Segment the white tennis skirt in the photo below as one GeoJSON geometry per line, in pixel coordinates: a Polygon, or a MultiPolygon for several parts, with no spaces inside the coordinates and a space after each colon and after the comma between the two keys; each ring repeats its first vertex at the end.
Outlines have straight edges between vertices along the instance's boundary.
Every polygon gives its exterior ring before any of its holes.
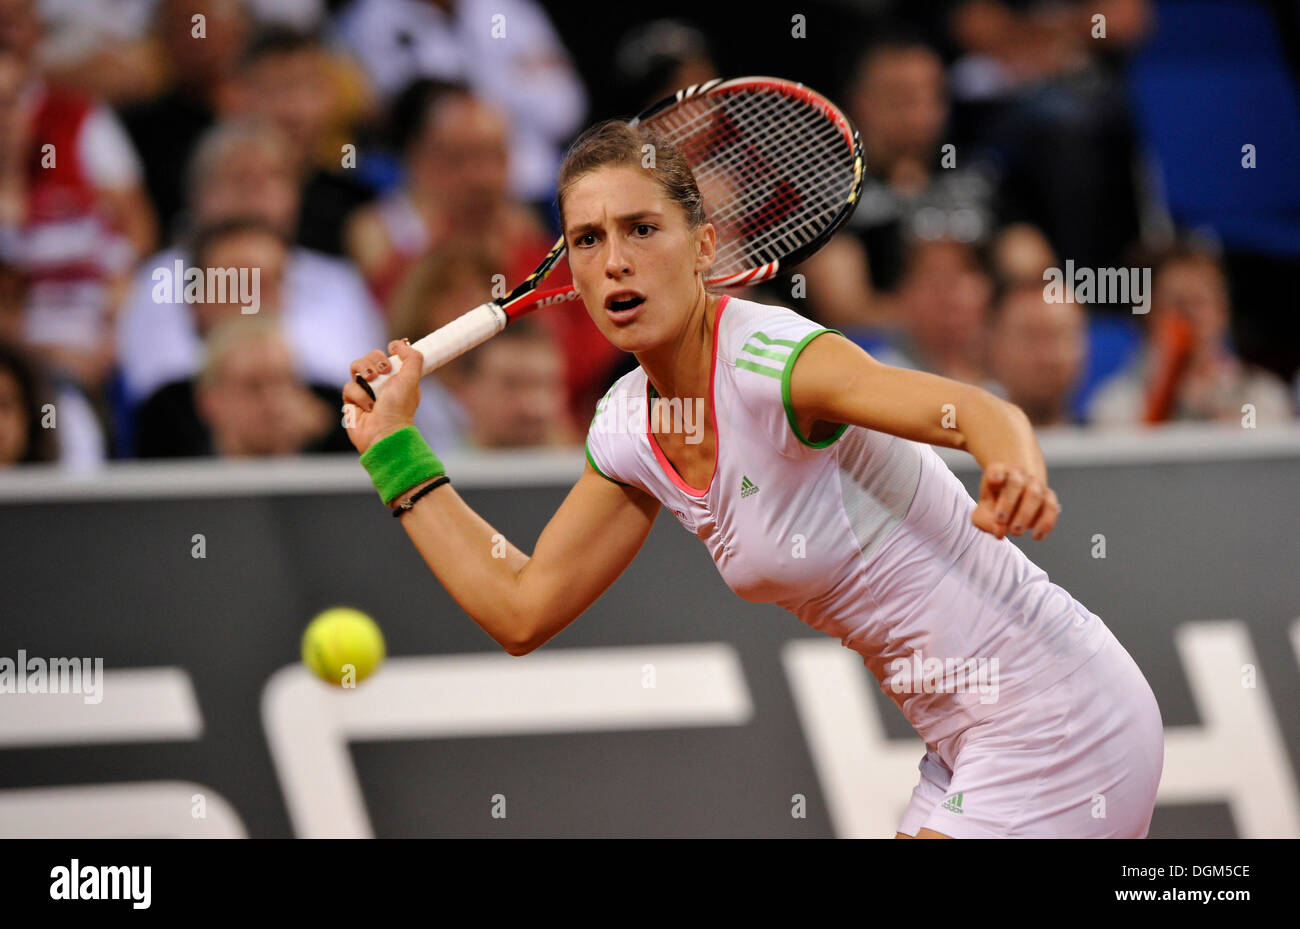
{"type": "Polygon", "coordinates": [[[1045,691],[935,743],[929,743],[919,765],[920,779],[897,831],[914,836],[924,827],[955,838],[1146,838],[1163,766],[1164,744],[1163,723],[1157,702],[1143,674],[1121,643],[1107,630],[1108,641],[1084,664],[1045,691]]]}

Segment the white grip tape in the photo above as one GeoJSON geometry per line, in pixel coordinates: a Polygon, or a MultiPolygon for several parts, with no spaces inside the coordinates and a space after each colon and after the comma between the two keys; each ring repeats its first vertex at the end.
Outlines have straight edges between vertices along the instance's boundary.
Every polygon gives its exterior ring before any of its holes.
{"type": "MultiPolygon", "coordinates": [[[[499,333],[506,325],[508,318],[504,310],[495,303],[489,302],[469,311],[430,334],[414,342],[411,347],[420,352],[424,358],[422,375],[426,375],[499,333]]],[[[383,385],[400,370],[403,362],[396,356],[389,356],[390,372],[378,375],[368,383],[377,396],[383,385]]]]}

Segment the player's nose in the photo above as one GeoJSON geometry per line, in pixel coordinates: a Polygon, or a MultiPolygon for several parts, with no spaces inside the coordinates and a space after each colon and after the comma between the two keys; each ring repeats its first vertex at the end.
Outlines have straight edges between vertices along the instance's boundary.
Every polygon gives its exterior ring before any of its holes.
{"type": "Polygon", "coordinates": [[[622,249],[615,236],[609,238],[605,258],[605,268],[607,276],[614,278],[623,276],[632,272],[630,260],[626,251],[622,249]]]}

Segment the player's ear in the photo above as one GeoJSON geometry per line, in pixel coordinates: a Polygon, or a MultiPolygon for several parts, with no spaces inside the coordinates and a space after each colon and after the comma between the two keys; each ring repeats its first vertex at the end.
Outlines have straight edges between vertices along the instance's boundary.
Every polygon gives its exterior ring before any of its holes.
{"type": "Polygon", "coordinates": [[[696,231],[695,236],[697,252],[696,271],[704,271],[711,267],[716,257],[716,231],[713,224],[705,222],[696,231]]]}

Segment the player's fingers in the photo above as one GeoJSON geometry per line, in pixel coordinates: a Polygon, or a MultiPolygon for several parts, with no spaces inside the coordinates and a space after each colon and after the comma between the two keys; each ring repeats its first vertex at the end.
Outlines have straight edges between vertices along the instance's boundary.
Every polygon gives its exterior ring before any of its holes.
{"type": "Polygon", "coordinates": [[[350,375],[354,378],[359,375],[364,376],[365,371],[374,364],[373,352],[365,355],[353,361],[350,366],[350,375]]]}
{"type": "Polygon", "coordinates": [[[1022,495],[1018,504],[1013,512],[1009,521],[1011,533],[1017,536],[1021,535],[1025,529],[1034,525],[1044,500],[1046,487],[1045,483],[1036,477],[1029,477],[1026,481],[1022,495]]]}
{"type": "Polygon", "coordinates": [[[368,412],[373,409],[374,401],[362,387],[354,381],[349,381],[344,387],[342,395],[345,403],[349,403],[364,411],[368,412]]]}
{"type": "Polygon", "coordinates": [[[376,349],[359,358],[353,362],[350,368],[352,375],[363,375],[366,380],[372,380],[378,373],[386,373],[389,367],[387,355],[380,350],[376,349]]]}
{"type": "Polygon", "coordinates": [[[1025,476],[1017,469],[1007,468],[1005,478],[1002,487],[997,497],[997,503],[995,509],[995,516],[997,520],[1004,528],[1009,524],[1010,518],[1019,502],[1025,483],[1025,476]]]}
{"type": "Polygon", "coordinates": [[[345,402],[342,406],[343,419],[342,422],[345,430],[351,430],[358,425],[357,415],[359,411],[355,405],[349,402],[345,402]]]}
{"type": "Polygon", "coordinates": [[[1062,509],[1055,492],[1049,488],[1045,497],[1043,505],[1038,518],[1031,529],[1034,540],[1040,540],[1046,537],[1052,530],[1058,521],[1062,509]]]}

